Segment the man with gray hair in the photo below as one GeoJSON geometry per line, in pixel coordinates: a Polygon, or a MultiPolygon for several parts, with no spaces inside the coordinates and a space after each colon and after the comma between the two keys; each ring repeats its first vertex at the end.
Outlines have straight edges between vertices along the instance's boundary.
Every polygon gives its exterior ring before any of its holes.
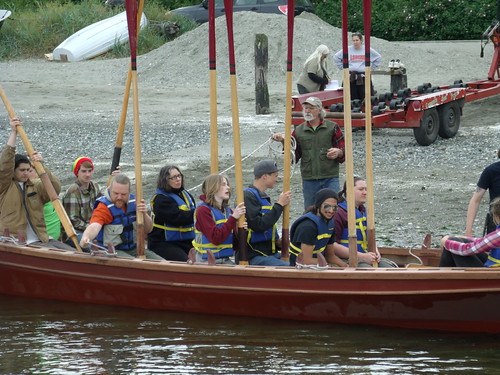
{"type": "MultiPolygon", "coordinates": [[[[111,242],[114,246],[119,256],[133,257],[137,256],[136,223],[137,210],[143,213],[144,221],[144,234],[150,233],[153,227],[151,218],[147,212],[147,207],[144,200],[136,204],[135,196],[130,193],[131,187],[130,179],[124,174],[117,174],[112,179],[110,185],[105,194],[97,199],[94,205],[94,209],[89,224],[83,233],[80,244],[83,248],[87,248],[92,240],[96,239],[99,246],[106,246],[111,242]]],[[[151,251],[146,249],[145,256],[149,259],[164,259],[151,251]]]]}
{"type": "MultiPolygon", "coordinates": [[[[306,209],[314,204],[315,193],[324,188],[330,188],[337,192],[340,190],[339,175],[340,163],[344,162],[344,157],[345,143],[343,134],[338,124],[324,119],[326,113],[319,98],[315,97],[310,97],[302,103],[303,109],[303,116],[306,121],[296,127],[292,134],[296,141],[295,159],[297,161],[301,159],[301,175],[303,182],[304,209],[306,209]]],[[[275,133],[272,138],[276,141],[283,142],[283,135],[280,133],[275,133]]]]}

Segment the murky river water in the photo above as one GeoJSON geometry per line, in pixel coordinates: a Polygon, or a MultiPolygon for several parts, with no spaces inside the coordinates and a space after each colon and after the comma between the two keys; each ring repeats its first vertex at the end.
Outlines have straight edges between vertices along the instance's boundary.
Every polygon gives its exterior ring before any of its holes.
{"type": "Polygon", "coordinates": [[[499,374],[500,362],[498,336],[453,334],[368,327],[362,327],[214,316],[89,305],[29,299],[0,295],[0,374],[290,374],[364,374],[377,375],[400,374],[499,374]]]}

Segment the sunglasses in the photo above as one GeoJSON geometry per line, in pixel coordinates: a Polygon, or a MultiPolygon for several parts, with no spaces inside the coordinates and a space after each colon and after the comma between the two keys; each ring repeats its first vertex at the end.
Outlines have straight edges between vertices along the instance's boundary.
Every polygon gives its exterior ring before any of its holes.
{"type": "Polygon", "coordinates": [[[335,205],[325,204],[321,207],[325,210],[330,210],[337,211],[338,209],[338,205],[335,205]]]}

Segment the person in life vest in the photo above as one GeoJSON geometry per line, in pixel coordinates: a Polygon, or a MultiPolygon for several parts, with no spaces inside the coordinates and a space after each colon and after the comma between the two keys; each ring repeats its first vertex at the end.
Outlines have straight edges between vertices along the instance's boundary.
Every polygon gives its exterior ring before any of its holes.
{"type": "Polygon", "coordinates": [[[265,190],[274,188],[278,180],[278,168],[276,162],[272,160],[262,160],[255,164],[254,169],[254,183],[244,190],[244,201],[246,209],[246,217],[249,229],[247,239],[248,244],[247,249],[249,264],[254,265],[277,266],[289,266],[289,262],[280,259],[281,255],[280,251],[281,243],[277,230],[277,223],[283,211],[284,206],[289,205],[292,194],[290,191],[281,193],[276,203],[271,204],[271,199],[265,190]]]}
{"type": "MultiPolygon", "coordinates": [[[[128,257],[133,257],[137,256],[136,224],[137,215],[137,211],[143,212],[144,222],[144,234],[150,233],[152,229],[152,221],[149,215],[144,199],[142,199],[140,203],[136,203],[135,196],[130,192],[131,188],[131,183],[129,178],[124,174],[117,174],[112,179],[109,187],[103,196],[97,199],[94,206],[94,210],[90,220],[90,223],[82,235],[80,243],[82,248],[87,248],[92,240],[96,239],[98,245],[107,247],[110,243],[114,245],[116,251],[119,256],[128,257]]],[[[152,251],[145,249],[145,255],[147,259],[153,259],[164,260],[152,251]]]]}
{"type": "Polygon", "coordinates": [[[207,262],[207,251],[210,250],[214,255],[216,259],[216,263],[223,264],[234,264],[233,260],[235,243],[235,234],[237,230],[237,221],[241,216],[245,214],[245,207],[243,202],[236,206],[234,211],[229,208],[228,203],[231,196],[231,189],[227,177],[220,175],[212,174],[205,179],[202,185],[202,194],[199,198],[203,201],[196,208],[194,215],[195,229],[195,238],[192,243],[197,252],[196,257],[196,262],[207,262]]]}
{"type": "MultiPolygon", "coordinates": [[[[491,164],[484,169],[477,183],[476,190],[471,198],[468,206],[467,215],[465,235],[469,237],[473,237],[473,230],[474,222],[478,212],[481,201],[487,190],[489,191],[490,204],[495,198],[500,197],[500,161],[491,164]]],[[[493,221],[491,214],[488,212],[484,225],[483,236],[488,233],[492,232],[496,229],[496,225],[493,221]]],[[[500,148],[497,152],[498,159],[500,157],[500,148]]]]}
{"type": "MultiPolygon", "coordinates": [[[[390,268],[395,267],[394,263],[388,259],[382,258],[377,247],[372,251],[368,251],[368,241],[366,229],[367,227],[367,220],[365,204],[367,197],[367,185],[365,180],[356,176],[354,179],[354,199],[356,224],[358,267],[365,267],[363,268],[373,267],[373,263],[377,263],[380,268],[390,268]]],[[[339,204],[339,209],[335,214],[334,220],[335,224],[335,242],[334,246],[336,254],[342,259],[348,262],[349,258],[348,223],[347,203],[345,199],[348,185],[344,183],[343,190],[339,192],[340,203],[339,204]]]]}
{"type": "Polygon", "coordinates": [[[193,197],[184,187],[184,176],[177,166],[167,165],[162,168],[159,173],[157,183],[157,189],[152,196],[150,204],[152,212],[153,226],[153,230],[148,236],[148,248],[167,260],[181,261],[183,262],[187,261],[189,251],[192,247],[192,241],[195,237],[194,232],[194,219],[195,201],[193,197]]]}
{"type": "Polygon", "coordinates": [[[477,238],[465,236],[444,236],[441,240],[442,254],[439,266],[444,267],[500,267],[500,196],[492,200],[490,212],[497,229],[481,238],[477,238]]]}
{"type": "Polygon", "coordinates": [[[329,264],[345,268],[347,264],[335,255],[333,246],[334,240],[334,227],[333,218],[338,206],[338,194],[332,189],[325,188],[317,192],[315,196],[315,204],[302,216],[297,219],[292,225],[290,232],[290,266],[297,266],[297,256],[302,253],[302,265],[318,265],[318,253],[322,253],[329,264]]]}

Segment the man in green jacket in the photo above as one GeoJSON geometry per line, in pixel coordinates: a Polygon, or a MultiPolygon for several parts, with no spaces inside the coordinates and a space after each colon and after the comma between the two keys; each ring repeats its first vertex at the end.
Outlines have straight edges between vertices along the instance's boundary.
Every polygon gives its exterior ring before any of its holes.
{"type": "MultiPolygon", "coordinates": [[[[10,234],[18,239],[23,237],[28,244],[74,250],[69,246],[50,237],[47,233],[43,210],[44,204],[51,200],[41,181],[37,179],[35,182],[29,179],[31,164],[30,160],[25,156],[20,154],[15,154],[17,135],[17,126],[21,126],[21,121],[14,117],[10,122],[11,132],[6,145],[0,157],[0,227],[1,231],[8,229],[10,234]]],[[[61,185],[58,179],[45,167],[47,174],[57,193],[59,193],[61,185]]],[[[36,150],[32,156],[32,161],[42,162],[42,156],[36,150]]]]}
{"type": "MultiPolygon", "coordinates": [[[[305,122],[297,126],[292,134],[296,141],[295,158],[297,162],[301,159],[301,175],[303,182],[304,207],[307,211],[309,207],[314,205],[315,195],[319,190],[326,188],[332,189],[336,192],[340,191],[339,174],[339,164],[344,162],[344,157],[345,143],[343,134],[338,124],[324,119],[326,113],[319,98],[315,97],[310,97],[302,103],[305,122]]],[[[283,135],[280,133],[274,133],[273,140],[283,142],[283,135]]]]}

